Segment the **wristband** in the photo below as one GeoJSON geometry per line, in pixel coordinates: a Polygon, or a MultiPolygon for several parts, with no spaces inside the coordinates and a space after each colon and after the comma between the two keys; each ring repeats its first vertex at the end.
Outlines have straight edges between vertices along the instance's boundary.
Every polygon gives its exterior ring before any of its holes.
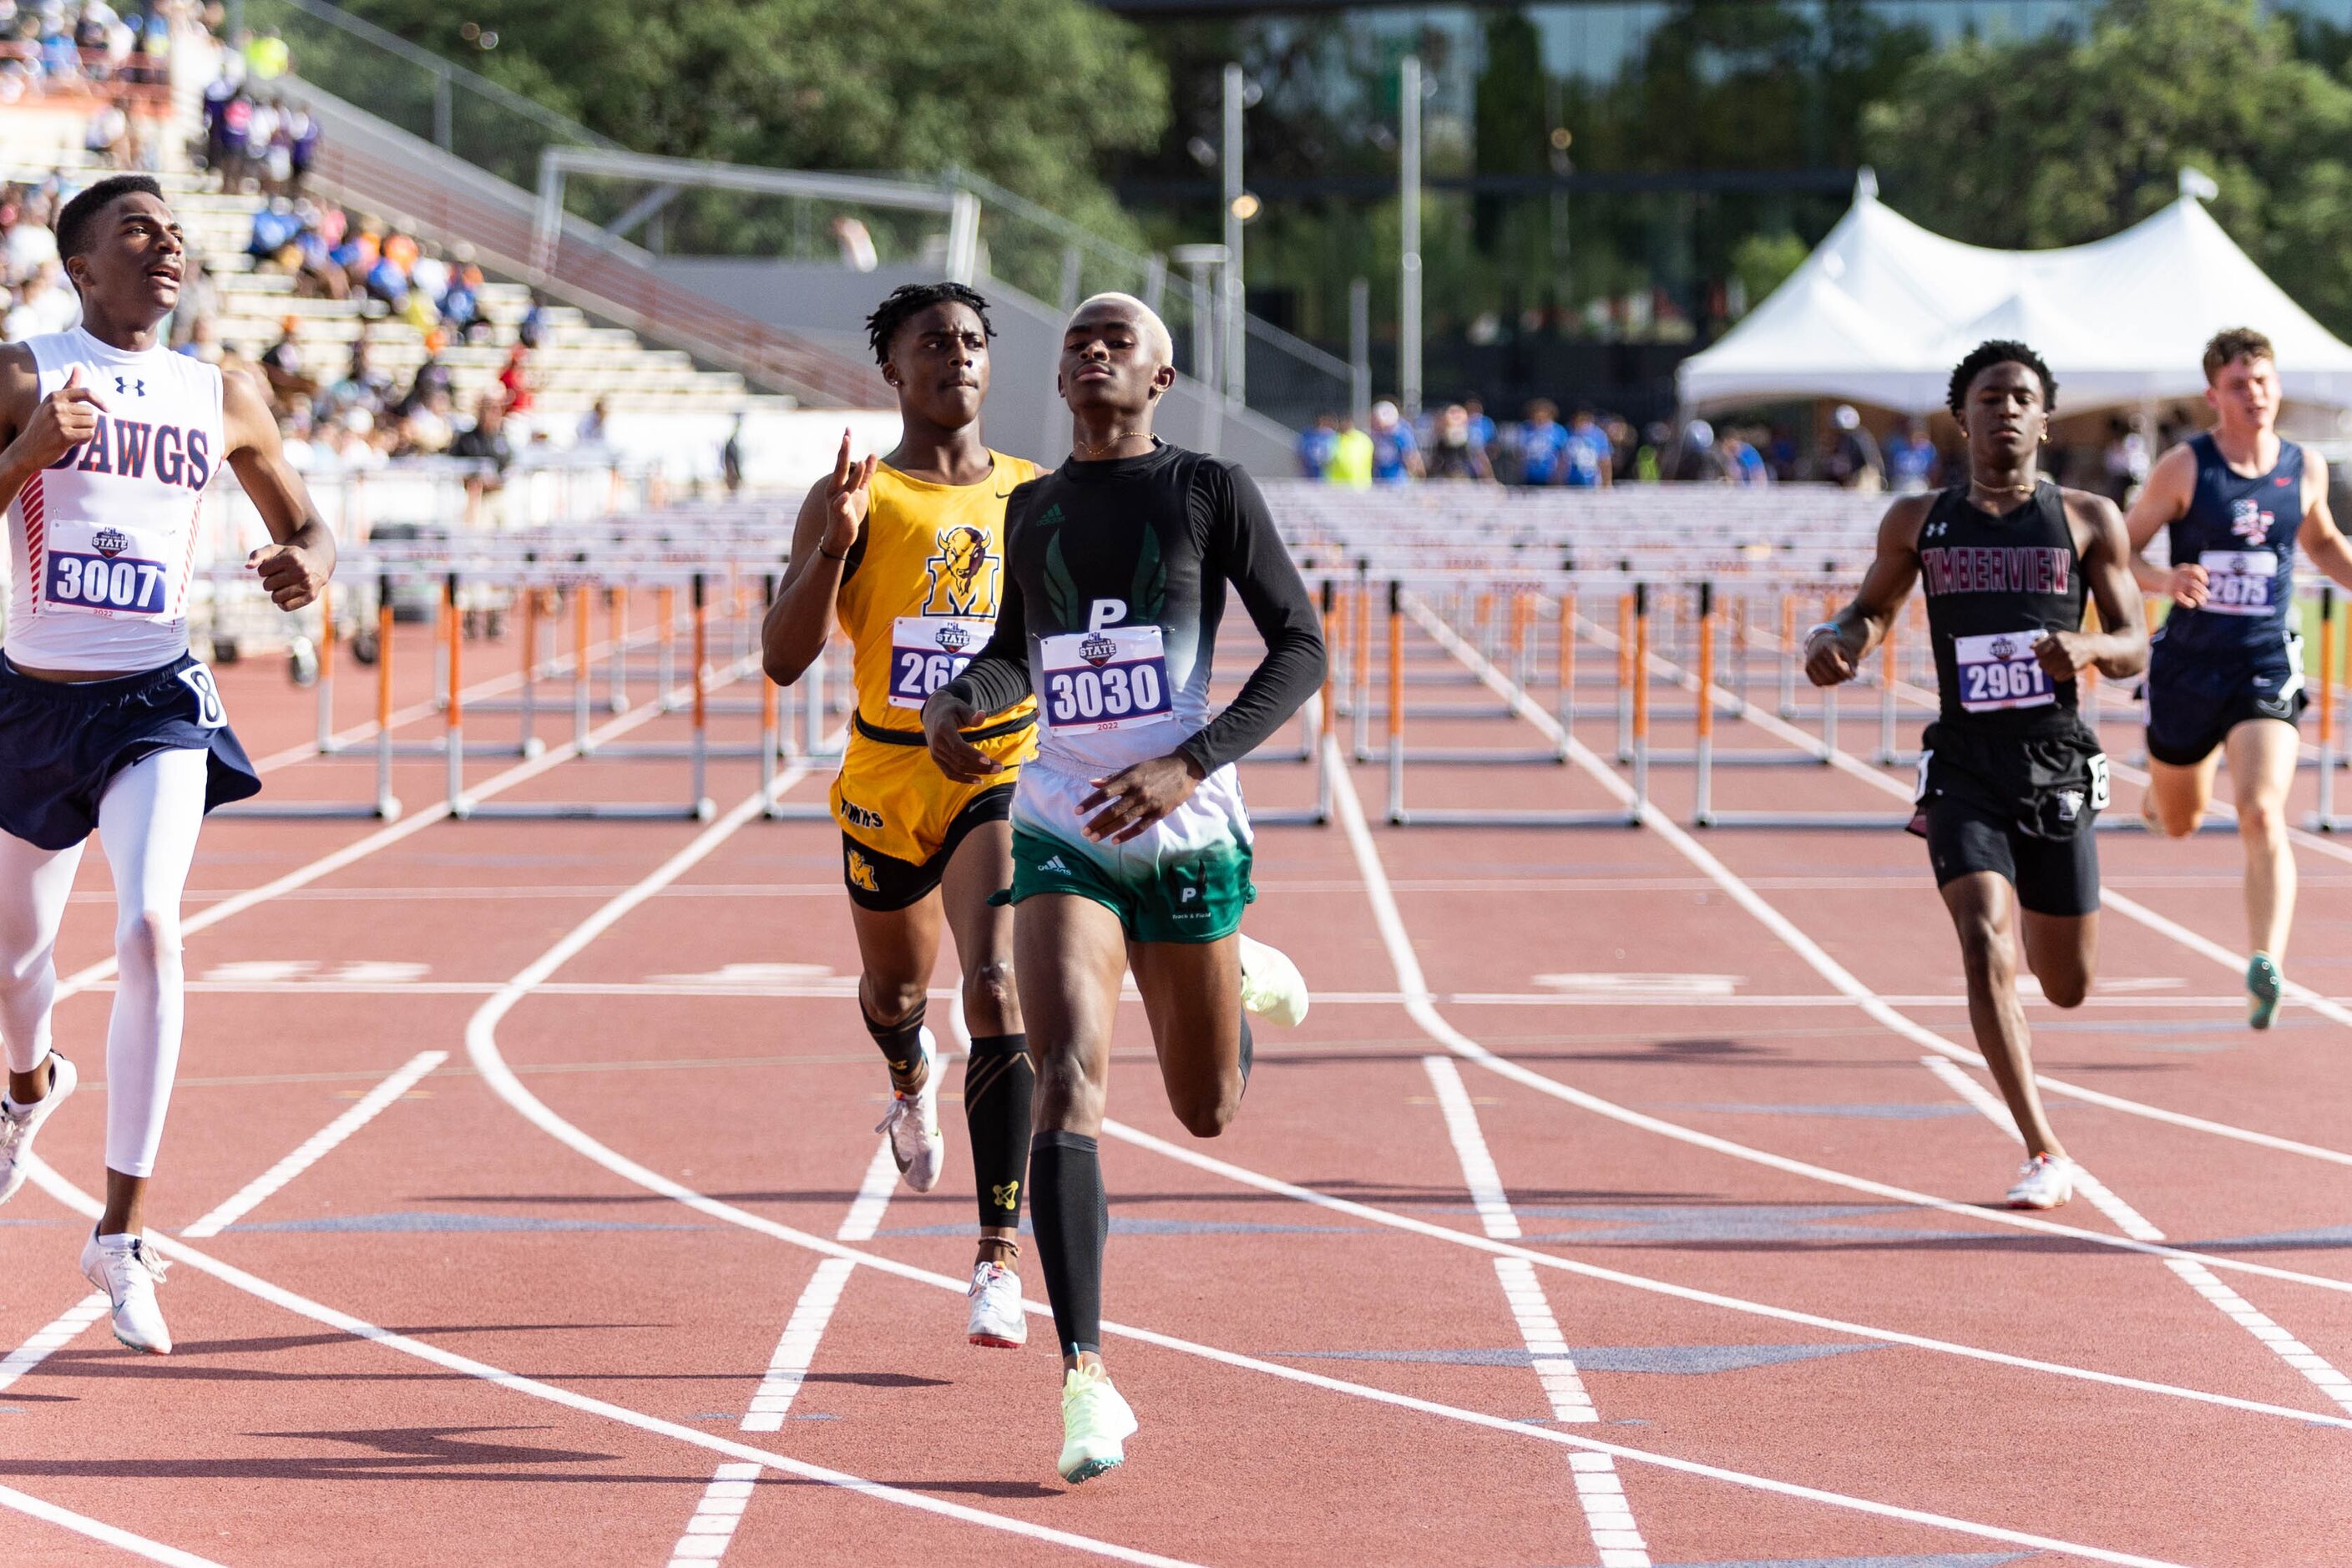
{"type": "Polygon", "coordinates": [[[825,551],[820,542],[818,552],[821,556],[826,559],[845,563],[848,558],[848,552],[837,554],[825,551]]]}
{"type": "Polygon", "coordinates": [[[1809,648],[1814,637],[1825,633],[1842,637],[1842,628],[1835,621],[1823,621],[1808,628],[1803,640],[1803,645],[1809,648]]]}

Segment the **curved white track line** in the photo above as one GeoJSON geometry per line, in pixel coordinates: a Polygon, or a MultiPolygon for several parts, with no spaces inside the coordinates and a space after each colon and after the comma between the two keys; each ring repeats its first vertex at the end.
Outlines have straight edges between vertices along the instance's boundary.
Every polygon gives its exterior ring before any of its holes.
{"type": "MultiPolygon", "coordinates": [[[[496,1040],[496,1026],[532,987],[625,914],[662,890],[750,819],[760,805],[757,797],[732,810],[656,870],[583,923],[484,1004],[467,1026],[468,1058],[484,1079],[514,1110],[551,1136],[613,1173],[707,1215],[825,1256],[850,1260],[906,1279],[961,1295],[967,1282],[808,1233],[714,1199],[619,1153],[552,1110],[523,1084],[506,1062],[496,1040]]],[[[1106,1333],[1301,1384],[1510,1435],[1848,1510],[2101,1562],[2155,1565],[2158,1561],[1818,1489],[1573,1435],[1279,1364],[1148,1330],[1106,1321],[1106,1333]]],[[[2047,1371],[2321,1424],[2329,1417],[2053,1366],[2047,1371]]],[[[1548,1267],[1566,1261],[1522,1247],[1508,1252],[1548,1267]]],[[[1430,1228],[1449,1239],[1483,1240],[1430,1228]]],[[[1030,1302],[1034,1310],[1049,1311],[1045,1303],[1030,1302]]]]}
{"type": "MultiPolygon", "coordinates": [[[[1437,1011],[1391,890],[1351,780],[1335,755],[1332,771],[1335,813],[1355,849],[1370,900],[1399,980],[1406,1011],[1432,1039],[1507,1079],[1620,1122],[1738,1159],[1836,1186],[1977,1221],[2045,1236],[2252,1274],[2351,1295],[2352,1282],[2067,1226],[2025,1213],[1983,1207],[1853,1175],[1770,1152],[1631,1110],[1501,1058],[1460,1032],[1437,1011]]],[[[1786,927],[1790,944],[1819,954],[1820,950],[1698,846],[1690,843],[1685,850],[1701,868],[1720,875],[1720,886],[1770,922],[1786,927]]],[[[1645,809],[1644,823],[1670,835],[1681,832],[1653,807],[1645,809]]],[[[1836,967],[1822,952],[1822,964],[1836,967]]]]}
{"type": "MultiPolygon", "coordinates": [[[[1888,1006],[1751,891],[1741,901],[1840,991],[1881,1024],[1927,1048],[1979,1068],[1986,1066],[1980,1054],[1946,1040],[1888,1006]]],[[[2352,1166],[2352,1153],[2171,1110],[2036,1073],[2034,1081],[2046,1089],[2105,1108],[2339,1165],[2352,1166]]],[[[1548,738],[1564,741],[1556,721],[1519,687],[1417,601],[1411,601],[1412,613],[1429,634],[1548,738]]],[[[2116,911],[2242,975],[2246,960],[2110,888],[2102,896],[2116,911]]],[[[1643,818],[1729,892],[1729,874],[1663,813],[1649,806],[1643,818]]],[[[1739,717],[1779,739],[1811,751],[1812,738],[1718,685],[1712,689],[1719,700],[1740,704],[1739,717]]],[[[1830,764],[1909,805],[1912,794],[1897,781],[1842,751],[1830,752],[1830,764]]],[[[2306,986],[2285,981],[2287,995],[2337,1023],[2352,1027],[2352,1011],[2306,986]]],[[[1600,761],[1576,742],[1574,760],[1621,800],[1631,802],[1631,791],[1600,761]]],[[[1650,663],[1696,692],[1696,678],[1653,653],[1650,663]]],[[[2311,846],[2352,860],[2352,850],[2305,837],[2311,846]]],[[[1614,647],[1614,635],[1594,626],[1594,638],[1614,647]]]]}
{"type": "MultiPolygon", "coordinates": [[[[355,1337],[513,1392],[808,1479],[957,1521],[1154,1568],[1193,1568],[1183,1562],[1002,1516],[866,1479],[669,1421],[491,1365],[376,1325],[268,1281],[165,1236],[150,1239],[166,1258],[284,1310],[355,1337]]],[[[29,1162],[31,1178],[65,1206],[92,1217],[103,1211],[100,1204],[35,1158],[29,1162]]]]}

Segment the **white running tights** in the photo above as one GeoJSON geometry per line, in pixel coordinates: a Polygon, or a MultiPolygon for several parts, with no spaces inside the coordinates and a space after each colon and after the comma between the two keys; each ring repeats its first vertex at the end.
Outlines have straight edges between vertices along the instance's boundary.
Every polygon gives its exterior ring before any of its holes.
{"type": "MultiPolygon", "coordinates": [[[[184,1016],[181,902],[202,822],[208,779],[207,752],[177,748],[153,754],[114,776],[100,804],[99,835],[113,876],[117,902],[117,986],[107,1038],[107,1168],[135,1178],[152,1175],[181,1047],[184,1016]]],[[[51,852],[0,831],[0,1032],[11,1071],[31,1072],[49,1052],[57,980],[54,950],[84,846],[51,852]]]]}

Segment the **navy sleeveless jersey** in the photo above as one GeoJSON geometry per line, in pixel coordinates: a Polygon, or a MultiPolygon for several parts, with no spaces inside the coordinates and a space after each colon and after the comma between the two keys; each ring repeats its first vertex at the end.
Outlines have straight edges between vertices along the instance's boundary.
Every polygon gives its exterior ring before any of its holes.
{"type": "Polygon", "coordinates": [[[2072,728],[2078,701],[2075,681],[2052,682],[2032,653],[2032,645],[2043,632],[2081,629],[2086,595],[2081,563],[2059,486],[2044,479],[2027,501],[1997,517],[1970,503],[1965,483],[1937,495],[1921,529],[1917,549],[1939,689],[1939,721],[1972,730],[2035,732],[2072,728]]]}
{"type": "Polygon", "coordinates": [[[2160,632],[2166,649],[2173,653],[2243,655],[2274,652],[2285,645],[2293,597],[2295,540],[2303,519],[2304,452],[2296,444],[2281,440],[2275,465],[2257,478],[2242,477],[2228,466],[2210,434],[2200,434],[2189,442],[2198,467],[2189,508],[2168,528],[2173,563],[2203,564],[2212,595],[2202,607],[2172,607],[2160,632]]]}

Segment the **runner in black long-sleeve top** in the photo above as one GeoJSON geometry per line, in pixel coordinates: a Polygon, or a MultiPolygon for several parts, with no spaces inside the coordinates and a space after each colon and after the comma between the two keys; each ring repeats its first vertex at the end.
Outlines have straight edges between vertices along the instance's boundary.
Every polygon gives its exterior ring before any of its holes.
{"type": "Polygon", "coordinates": [[[1250,1062],[1247,1011],[1286,1025],[1305,1016],[1306,987],[1287,958],[1238,932],[1250,886],[1251,833],[1234,764],[1280,728],[1323,680],[1324,655],[1318,616],[1253,481],[1237,466],[1160,442],[1150,434],[1153,405],[1173,379],[1167,330],[1141,301],[1108,294],[1082,303],[1064,333],[1059,385],[1075,416],[1072,460],[1014,490],[1006,510],[1007,577],[992,640],[964,673],[929,700],[923,720],[933,755],[950,778],[978,781],[997,767],[960,732],[1033,692],[1038,700],[1040,754],[1022,770],[1012,811],[1016,979],[1037,1078],[1029,1191],[1037,1247],[1065,1355],[1063,1477],[1079,1482],[1118,1464],[1136,1421],[1103,1370],[1099,1351],[1102,1253],[1108,1225],[1097,1148],[1121,972],[1134,970],[1173,1110],[1195,1135],[1216,1136],[1237,1110],[1250,1062]],[[1210,717],[1210,665],[1230,582],[1269,650],[1223,712],[1210,717]]]}

